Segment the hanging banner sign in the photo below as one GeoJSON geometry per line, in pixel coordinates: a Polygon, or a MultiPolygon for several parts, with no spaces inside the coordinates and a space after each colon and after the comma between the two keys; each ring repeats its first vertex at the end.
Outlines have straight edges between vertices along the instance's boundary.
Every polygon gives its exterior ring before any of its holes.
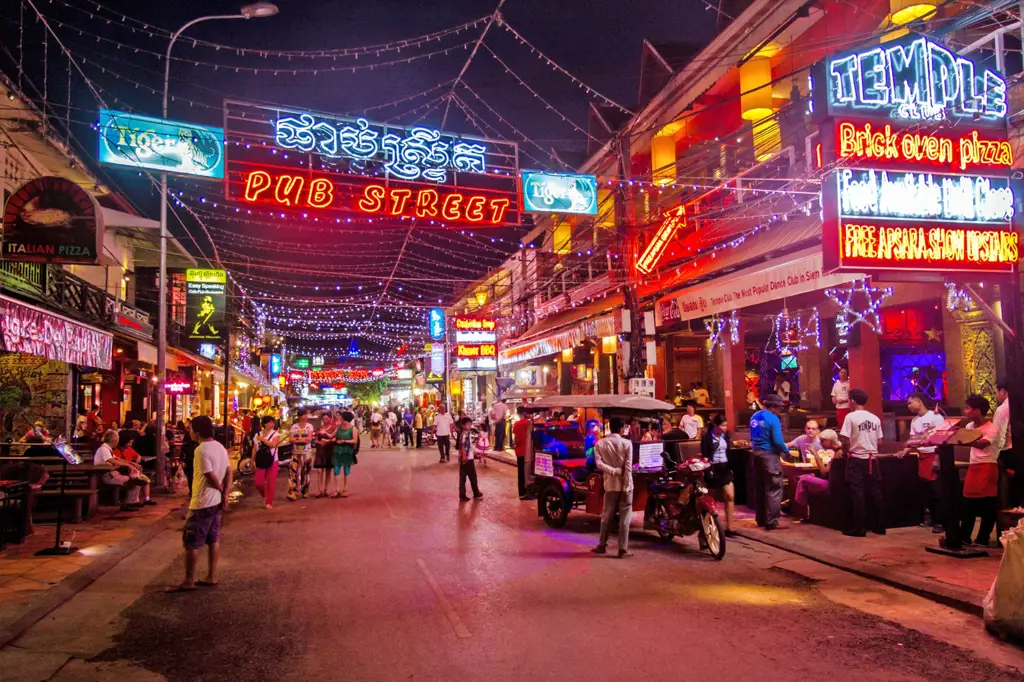
{"type": "Polygon", "coordinates": [[[186,326],[189,339],[201,341],[223,341],[226,337],[226,321],[225,317],[226,295],[226,271],[213,269],[186,269],[186,326]]]}
{"type": "Polygon", "coordinates": [[[590,175],[566,174],[524,170],[522,176],[523,207],[525,211],[534,212],[596,215],[598,210],[597,183],[596,176],[590,175]]]}
{"type": "Polygon", "coordinates": [[[7,261],[30,262],[45,262],[90,265],[99,264],[103,239],[104,223],[101,208],[92,195],[76,183],[61,177],[47,176],[31,180],[14,192],[7,201],[3,216],[2,247],[2,258],[7,261]]]}
{"type": "Polygon", "coordinates": [[[758,266],[720,280],[715,280],[682,292],[678,295],[661,299],[655,309],[657,326],[662,326],[675,321],[695,319],[712,315],[726,313],[734,310],[840,285],[864,277],[855,273],[830,275],[824,273],[822,253],[816,249],[810,252],[804,251],[788,262],[767,267],[758,266]]]}
{"type": "Polygon", "coordinates": [[[833,55],[818,63],[812,71],[813,111],[816,116],[856,116],[918,121],[964,120],[972,125],[1004,127],[1007,113],[1007,84],[999,73],[972,59],[954,54],[941,44],[915,34],[876,47],[833,55]]]}
{"type": "Polygon", "coordinates": [[[158,118],[100,108],[99,117],[99,142],[98,161],[107,164],[215,179],[224,177],[224,129],[158,118]]]}
{"type": "Polygon", "coordinates": [[[445,333],[445,317],[443,309],[439,308],[432,308],[429,312],[429,318],[428,318],[430,338],[436,341],[444,339],[445,333]]]}
{"type": "Polygon", "coordinates": [[[422,126],[406,127],[372,123],[365,119],[296,111],[283,108],[228,101],[226,107],[228,149],[226,191],[228,199],[269,207],[280,215],[292,212],[332,219],[336,222],[416,220],[425,225],[456,226],[496,226],[519,223],[518,174],[518,148],[514,143],[461,136],[422,126]]]}
{"type": "Polygon", "coordinates": [[[73,364],[107,370],[111,368],[113,347],[112,336],[94,329],[48,313],[43,310],[0,296],[0,350],[12,353],[22,353],[73,364]]]}
{"type": "Polygon", "coordinates": [[[495,319],[476,316],[455,316],[455,323],[456,335],[453,353],[456,360],[456,367],[461,370],[477,370],[492,371],[497,369],[497,328],[495,319]]]}

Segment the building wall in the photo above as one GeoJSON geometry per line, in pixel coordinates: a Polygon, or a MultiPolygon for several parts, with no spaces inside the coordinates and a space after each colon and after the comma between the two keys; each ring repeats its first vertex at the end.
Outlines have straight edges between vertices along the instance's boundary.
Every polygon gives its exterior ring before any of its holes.
{"type": "Polygon", "coordinates": [[[19,438],[40,418],[52,433],[68,435],[69,383],[69,369],[67,364],[39,357],[15,353],[0,353],[0,438],[19,438]]]}

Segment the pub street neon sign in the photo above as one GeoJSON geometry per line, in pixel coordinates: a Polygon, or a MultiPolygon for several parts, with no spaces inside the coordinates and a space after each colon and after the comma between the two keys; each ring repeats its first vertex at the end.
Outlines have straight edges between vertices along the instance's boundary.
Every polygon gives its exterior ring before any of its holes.
{"type": "Polygon", "coordinates": [[[959,55],[924,37],[907,37],[875,48],[828,57],[815,71],[811,82],[816,94],[812,107],[819,116],[854,115],[910,120],[972,119],[979,124],[1003,125],[1007,110],[1006,82],[998,73],[959,55]]]}
{"type": "Polygon", "coordinates": [[[327,157],[343,157],[362,162],[383,161],[383,168],[389,176],[408,181],[423,180],[438,183],[447,183],[449,170],[481,174],[486,172],[486,145],[476,141],[467,142],[427,127],[405,128],[372,124],[364,118],[355,119],[316,117],[307,112],[295,116],[282,117],[274,121],[276,145],[281,148],[317,153],[327,157]]]}

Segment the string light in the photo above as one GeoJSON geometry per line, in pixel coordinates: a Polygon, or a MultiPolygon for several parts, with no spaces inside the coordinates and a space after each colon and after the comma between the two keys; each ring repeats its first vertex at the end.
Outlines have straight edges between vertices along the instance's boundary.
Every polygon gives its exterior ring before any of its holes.
{"type": "Polygon", "coordinates": [[[864,324],[878,334],[880,330],[878,311],[885,299],[893,295],[893,287],[882,288],[869,285],[866,280],[855,280],[849,287],[825,289],[825,295],[837,304],[841,309],[836,318],[836,327],[840,337],[845,338],[856,324],[864,324]],[[863,299],[863,306],[857,306],[857,298],[863,299]]]}

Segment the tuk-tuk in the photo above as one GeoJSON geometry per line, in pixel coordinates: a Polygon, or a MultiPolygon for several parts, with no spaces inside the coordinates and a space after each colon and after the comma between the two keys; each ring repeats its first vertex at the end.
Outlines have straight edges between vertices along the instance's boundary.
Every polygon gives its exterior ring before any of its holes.
{"type": "MultiPolygon", "coordinates": [[[[583,396],[555,396],[542,398],[523,407],[527,415],[572,409],[580,414],[576,420],[533,422],[531,446],[526,465],[533,478],[532,487],[537,496],[538,513],[550,527],[563,527],[572,508],[583,508],[587,513],[602,514],[604,497],[603,476],[594,461],[594,447],[599,439],[605,435],[605,422],[612,417],[632,418],[637,428],[645,421],[659,420],[661,415],[674,409],[674,405],[648,397],[635,395],[587,395],[583,396]]],[[[633,510],[645,510],[648,482],[659,477],[666,470],[664,445],[660,440],[634,441],[633,466],[634,487],[633,510]]]]}

